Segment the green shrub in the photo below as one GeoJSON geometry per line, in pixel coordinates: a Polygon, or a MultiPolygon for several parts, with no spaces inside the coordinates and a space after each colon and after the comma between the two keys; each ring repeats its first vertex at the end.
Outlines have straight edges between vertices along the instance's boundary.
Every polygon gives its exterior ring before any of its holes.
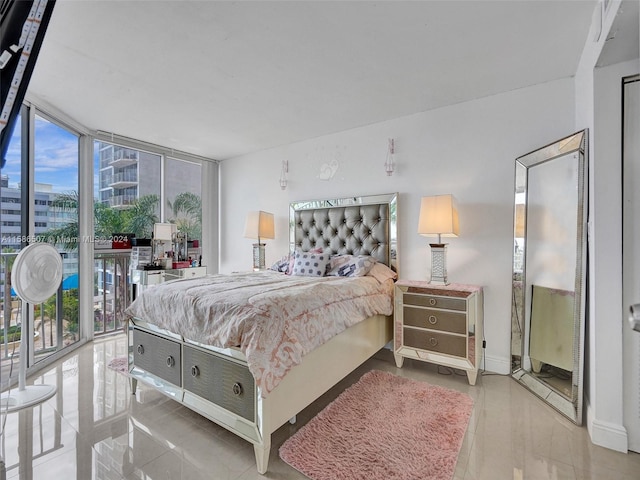
{"type": "MultiPolygon", "coordinates": [[[[8,334],[8,342],[20,341],[21,335],[21,326],[13,326],[9,327],[7,334],[8,334]]],[[[4,343],[5,333],[4,329],[0,329],[0,343],[4,343]]]]}

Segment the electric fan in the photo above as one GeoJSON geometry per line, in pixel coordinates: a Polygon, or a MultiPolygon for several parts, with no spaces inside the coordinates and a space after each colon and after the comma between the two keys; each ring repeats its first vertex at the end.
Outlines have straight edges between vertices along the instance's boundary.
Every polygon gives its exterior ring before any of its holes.
{"type": "Polygon", "coordinates": [[[0,404],[2,411],[11,412],[35,405],[53,396],[56,391],[56,386],[46,385],[26,385],[28,330],[24,317],[28,304],[38,304],[42,303],[54,294],[58,288],[62,279],[62,259],[57,250],[49,244],[43,243],[34,243],[22,249],[15,259],[11,276],[12,285],[17,295],[22,301],[21,309],[23,313],[21,327],[19,378],[19,384],[18,391],[13,393],[9,392],[1,397],[0,404]]]}

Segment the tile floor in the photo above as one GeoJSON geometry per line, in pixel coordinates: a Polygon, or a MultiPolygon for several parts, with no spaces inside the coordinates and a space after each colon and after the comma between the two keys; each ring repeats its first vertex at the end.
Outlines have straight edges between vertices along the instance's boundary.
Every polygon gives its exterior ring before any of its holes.
{"type": "Polygon", "coordinates": [[[640,480],[640,455],[618,453],[592,445],[585,427],[577,427],[560,416],[506,376],[483,375],[475,387],[468,386],[465,376],[441,374],[437,366],[406,360],[403,369],[396,369],[390,352],[383,350],[299,415],[297,425],[284,424],[274,435],[268,473],[263,477],[256,472],[252,445],[160,394],[139,384],[136,396],[130,395],[127,377],[106,367],[111,359],[125,354],[126,342],[123,333],[87,344],[34,379],[36,383],[57,384],[57,395],[41,405],[0,417],[5,422],[0,453],[6,464],[8,479],[25,479],[104,480],[108,479],[201,480],[301,479],[306,478],[280,460],[276,450],[293,432],[311,418],[347,386],[355,382],[367,370],[378,369],[466,392],[475,399],[475,407],[456,468],[455,480],[586,479],[640,480]]]}

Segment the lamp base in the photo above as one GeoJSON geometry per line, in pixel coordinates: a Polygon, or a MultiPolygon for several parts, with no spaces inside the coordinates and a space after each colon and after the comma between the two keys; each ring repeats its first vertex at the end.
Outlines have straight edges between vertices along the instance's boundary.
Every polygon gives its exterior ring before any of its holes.
{"type": "Polygon", "coordinates": [[[431,278],[429,283],[436,285],[449,285],[446,264],[446,250],[447,244],[442,244],[430,244],[431,250],[431,278]]]}
{"type": "Polygon", "coordinates": [[[267,244],[261,243],[253,243],[253,270],[256,271],[265,270],[265,245],[267,244]]]}

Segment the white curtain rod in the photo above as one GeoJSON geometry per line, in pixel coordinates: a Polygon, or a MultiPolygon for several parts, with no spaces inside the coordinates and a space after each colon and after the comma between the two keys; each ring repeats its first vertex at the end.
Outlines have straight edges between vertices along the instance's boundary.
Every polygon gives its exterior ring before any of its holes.
{"type": "Polygon", "coordinates": [[[96,139],[108,142],[121,144],[122,146],[139,148],[143,150],[147,150],[151,153],[163,154],[166,156],[175,157],[179,159],[188,159],[211,162],[219,164],[219,160],[201,156],[159,145],[105,131],[98,130],[93,134],[96,139]]]}

